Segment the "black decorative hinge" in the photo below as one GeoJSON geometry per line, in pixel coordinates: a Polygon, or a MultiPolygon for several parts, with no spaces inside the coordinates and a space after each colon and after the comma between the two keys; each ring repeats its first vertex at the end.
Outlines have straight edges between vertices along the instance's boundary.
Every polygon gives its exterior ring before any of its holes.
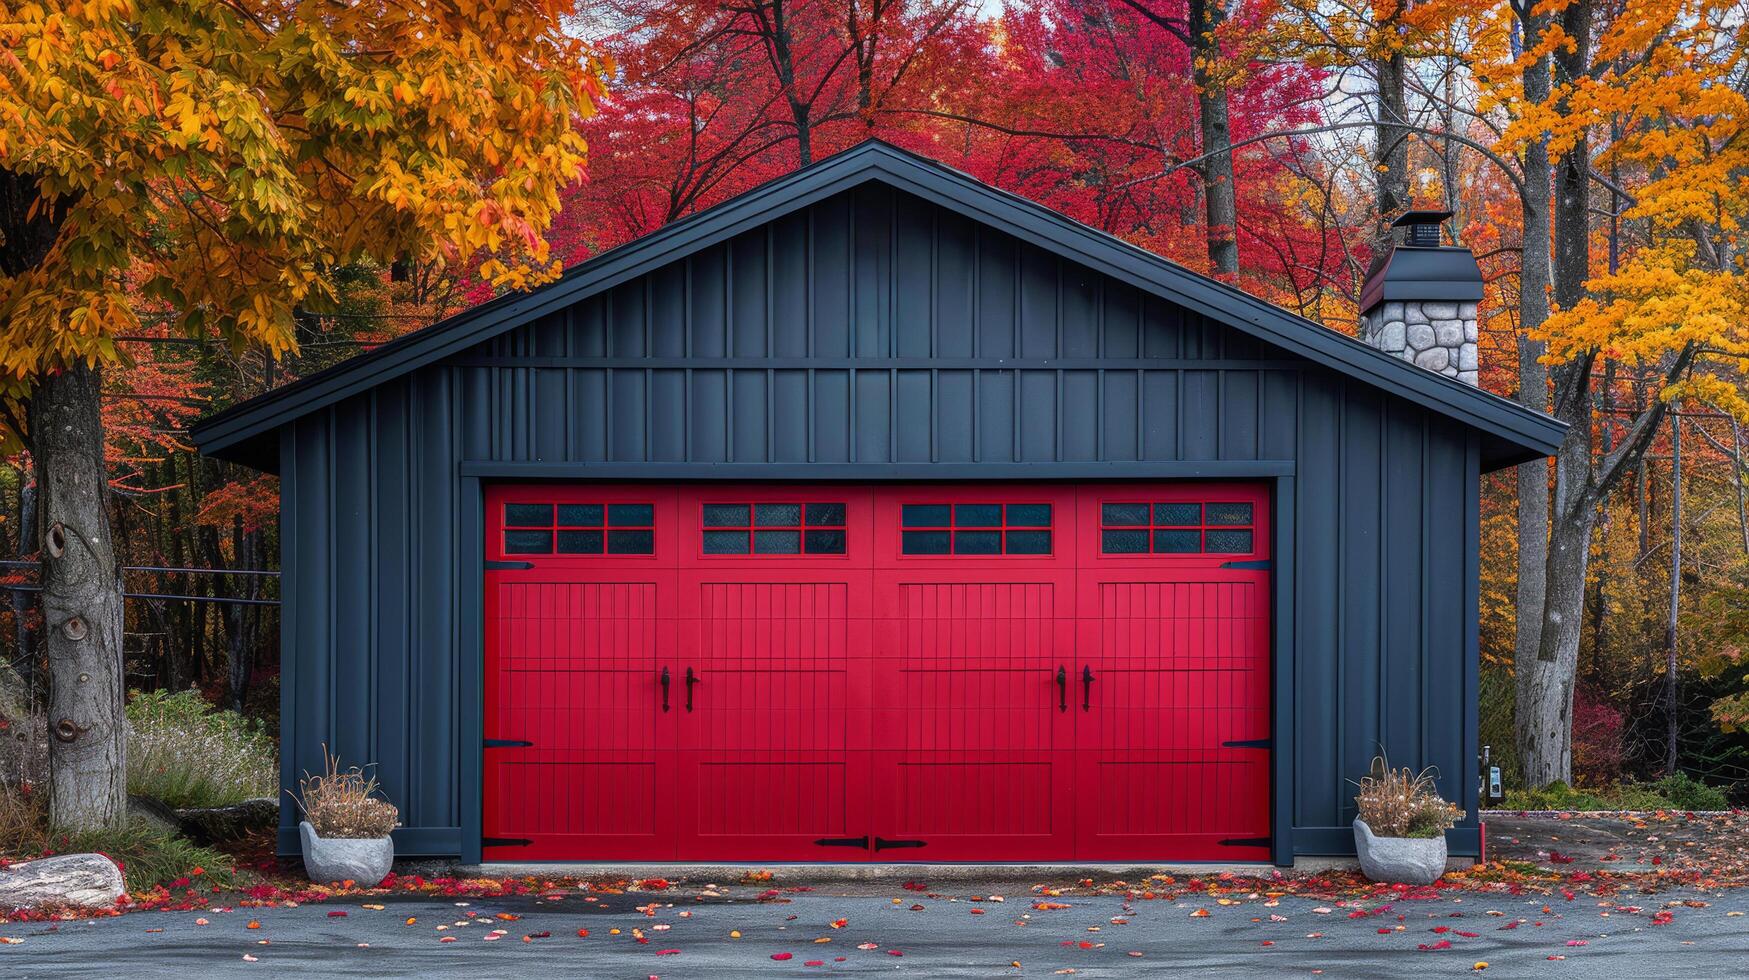
{"type": "Polygon", "coordinates": [[[874,847],[875,851],[897,848],[920,848],[926,846],[926,841],[920,840],[892,840],[881,838],[877,836],[874,841],[874,847]]]}
{"type": "Polygon", "coordinates": [[[482,837],[481,842],[481,847],[496,847],[527,846],[533,843],[530,839],[514,838],[482,837]]]}
{"type": "Polygon", "coordinates": [[[1223,747],[1240,748],[1271,749],[1274,741],[1271,737],[1255,739],[1226,741],[1222,743],[1223,747]]]}
{"type": "Polygon", "coordinates": [[[1272,570],[1273,562],[1270,558],[1260,560],[1243,560],[1223,562],[1219,567],[1225,569],[1252,570],[1272,570]]]}
{"type": "Polygon", "coordinates": [[[484,569],[488,571],[499,570],[525,570],[535,567],[531,562],[510,560],[485,560],[484,569]]]}
{"type": "Polygon", "coordinates": [[[869,839],[866,835],[861,837],[821,838],[813,842],[818,846],[837,847],[852,847],[866,849],[869,844],[869,839]]]}
{"type": "Polygon", "coordinates": [[[1253,837],[1251,838],[1234,838],[1222,839],[1218,843],[1223,846],[1250,847],[1268,847],[1273,843],[1270,837],[1253,837]]]}
{"type": "Polygon", "coordinates": [[[483,740],[483,748],[531,747],[534,743],[525,740],[499,739],[487,738],[483,740]]]}

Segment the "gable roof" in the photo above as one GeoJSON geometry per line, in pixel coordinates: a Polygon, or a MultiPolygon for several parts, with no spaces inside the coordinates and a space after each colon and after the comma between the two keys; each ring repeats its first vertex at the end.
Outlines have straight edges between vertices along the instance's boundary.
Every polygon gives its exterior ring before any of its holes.
{"type": "Polygon", "coordinates": [[[1008,192],[993,188],[963,173],[881,141],[870,140],[572,267],[559,280],[529,292],[504,295],[304,378],[203,418],[190,433],[202,453],[275,470],[278,428],[292,420],[478,344],[631,279],[866,182],[879,181],[1189,309],[1283,349],[1477,429],[1483,434],[1483,464],[1490,469],[1545,457],[1557,450],[1566,425],[1473,386],[1423,369],[1008,192]]]}

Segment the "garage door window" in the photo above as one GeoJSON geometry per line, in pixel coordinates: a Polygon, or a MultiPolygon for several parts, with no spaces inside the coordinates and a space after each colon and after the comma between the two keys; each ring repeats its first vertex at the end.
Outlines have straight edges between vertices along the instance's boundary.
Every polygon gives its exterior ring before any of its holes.
{"type": "Polygon", "coordinates": [[[654,550],[654,506],[647,503],[507,503],[504,509],[504,553],[528,555],[547,554],[576,555],[651,555],[654,550]]]}
{"type": "Polygon", "coordinates": [[[916,556],[947,555],[989,556],[1000,555],[1050,555],[1052,550],[1052,505],[1048,503],[944,503],[906,503],[901,509],[902,554],[916,556]]]}
{"type": "Polygon", "coordinates": [[[1103,503],[1101,507],[1101,551],[1105,554],[1247,554],[1254,550],[1254,508],[1250,502],[1183,502],[1124,501],[1103,503]]]}
{"type": "Polygon", "coordinates": [[[846,505],[842,502],[708,502],[702,506],[703,552],[708,555],[844,555],[846,547],[846,505]]]}

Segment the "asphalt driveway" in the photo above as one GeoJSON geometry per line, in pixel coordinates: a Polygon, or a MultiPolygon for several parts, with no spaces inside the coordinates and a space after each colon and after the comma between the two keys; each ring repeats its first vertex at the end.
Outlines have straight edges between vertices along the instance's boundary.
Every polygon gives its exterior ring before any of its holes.
{"type": "Polygon", "coordinates": [[[1169,969],[1216,977],[1461,975],[1485,972],[1507,976],[1742,978],[1749,968],[1749,891],[1682,892],[1603,898],[1449,892],[1436,899],[1348,904],[1293,896],[1127,902],[1123,895],[1038,897],[1023,887],[955,883],[947,894],[903,890],[897,885],[844,885],[772,895],[752,885],[674,892],[449,900],[390,896],[285,907],[146,913],[79,921],[3,925],[0,935],[18,941],[0,945],[0,975],[19,978],[293,976],[315,978],[462,975],[473,977],[764,977],[837,973],[964,977],[1043,976],[1137,976],[1169,969]]]}

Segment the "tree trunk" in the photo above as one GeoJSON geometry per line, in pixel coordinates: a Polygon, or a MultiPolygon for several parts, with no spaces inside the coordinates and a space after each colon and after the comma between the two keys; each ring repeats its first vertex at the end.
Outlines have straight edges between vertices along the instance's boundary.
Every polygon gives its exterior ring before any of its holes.
{"type": "Polygon", "coordinates": [[[49,669],[50,821],[57,830],[84,831],[120,824],[126,817],[126,730],[124,713],[123,600],[107,515],[107,488],[100,401],[101,371],[82,364],[41,378],[29,403],[32,452],[39,472],[43,570],[43,641],[49,669]]]}
{"type": "MultiPolygon", "coordinates": [[[[1544,324],[1549,311],[1551,175],[1546,136],[1529,141],[1523,155],[1525,190],[1521,200],[1522,244],[1519,301],[1518,370],[1519,401],[1524,407],[1545,413],[1548,408],[1548,374],[1541,361],[1546,345],[1531,335],[1544,324]]],[[[1549,540],[1549,468],[1547,460],[1534,460],[1517,467],[1517,562],[1515,664],[1530,664],[1538,656],[1544,607],[1549,540]]],[[[1546,57],[1537,59],[1523,73],[1524,101],[1537,106],[1550,97],[1549,65],[1546,57]]],[[[1530,50],[1541,43],[1547,15],[1530,11],[1522,13],[1523,47],[1530,50]]],[[[1520,703],[1533,696],[1534,673],[1520,669],[1516,676],[1520,703]]],[[[1521,753],[1530,734],[1522,717],[1516,733],[1521,753]]]]}
{"type": "MultiPolygon", "coordinates": [[[[1596,516],[1597,495],[1605,488],[1594,483],[1590,388],[1593,355],[1581,353],[1552,371],[1554,415],[1571,426],[1557,454],[1541,633],[1537,654],[1527,671],[1519,664],[1519,729],[1521,757],[1528,785],[1538,788],[1556,780],[1571,782],[1571,720],[1573,689],[1582,625],[1589,547],[1596,516]]],[[[1553,209],[1552,297],[1561,308],[1571,308],[1584,298],[1589,277],[1590,161],[1588,141],[1583,131],[1558,163],[1553,209]]],[[[1591,0],[1574,0],[1562,13],[1562,26],[1572,45],[1558,49],[1553,58],[1557,82],[1567,84],[1583,75],[1590,60],[1591,0]]],[[[1661,411],[1661,401],[1647,411],[1661,411]]]]}
{"type": "Polygon", "coordinates": [[[1664,775],[1676,773],[1678,722],[1677,632],[1680,600],[1682,554],[1682,471],[1680,415],[1671,413],[1672,462],[1672,487],[1671,508],[1672,546],[1668,612],[1665,634],[1666,676],[1665,680],[1666,722],[1664,775]]]}
{"type": "MultiPolygon", "coordinates": [[[[1394,217],[1409,206],[1408,142],[1409,136],[1405,79],[1406,61],[1400,50],[1393,48],[1388,54],[1374,61],[1379,103],[1377,110],[1379,125],[1375,127],[1373,152],[1377,182],[1377,204],[1381,222],[1394,217]]],[[[1396,33],[1399,29],[1394,17],[1381,27],[1382,31],[1396,33]]],[[[1380,226],[1380,241],[1389,236],[1380,226]]]]}
{"type": "Polygon", "coordinates": [[[1228,94],[1220,75],[1220,31],[1226,17],[1224,0],[1189,0],[1189,34],[1194,83],[1197,89],[1201,150],[1208,157],[1199,164],[1205,205],[1207,251],[1214,277],[1231,282],[1238,276],[1239,266],[1236,238],[1236,194],[1231,148],[1228,94]]]}

